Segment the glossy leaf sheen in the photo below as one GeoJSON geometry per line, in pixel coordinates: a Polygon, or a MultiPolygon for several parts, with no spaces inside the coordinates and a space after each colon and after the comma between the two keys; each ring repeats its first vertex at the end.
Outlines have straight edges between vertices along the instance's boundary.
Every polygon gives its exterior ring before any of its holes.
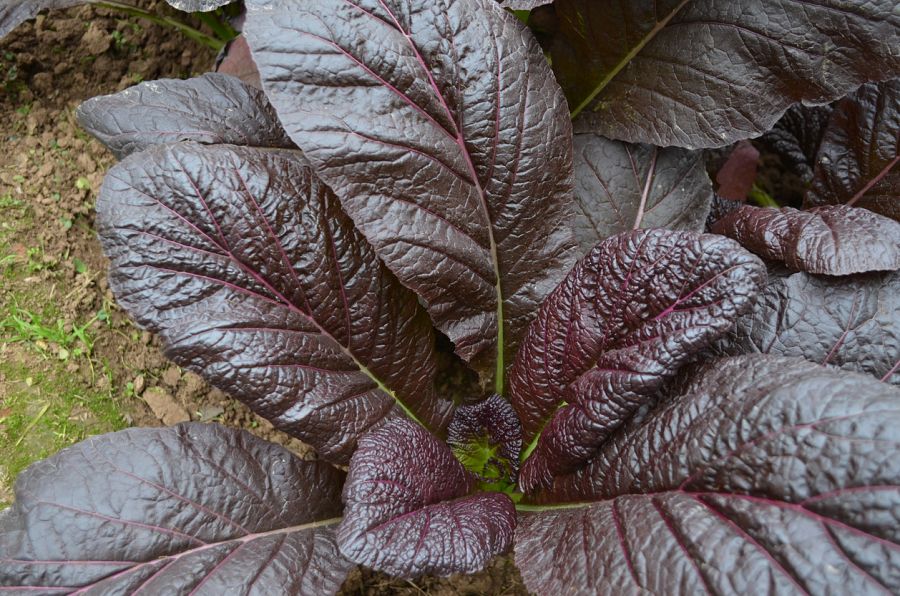
{"type": "Polygon", "coordinates": [[[900,76],[900,19],[895,0],[852,1],[838,0],[609,0],[558,0],[555,5],[561,28],[551,50],[554,69],[574,111],[580,113],[575,130],[590,131],[626,141],[693,148],[724,146],[768,131],[789,106],[800,101],[817,105],[838,99],[868,81],[880,81],[900,76]]]}
{"type": "Polygon", "coordinates": [[[469,495],[476,485],[474,479],[455,458],[449,448],[417,424],[400,419],[364,435],[353,457],[343,495],[346,514],[338,529],[338,543],[343,554],[354,561],[396,576],[415,577],[424,574],[447,575],[454,573],[479,571],[494,556],[506,551],[511,545],[516,521],[516,512],[511,500],[502,493],[484,493],[469,495]]]}
{"type": "Polygon", "coordinates": [[[701,153],[677,148],[661,148],[611,140],[596,134],[577,134],[574,139],[575,157],[576,203],[574,229],[581,253],[586,254],[600,241],[619,233],[641,228],[662,227],[674,230],[702,231],[713,195],[712,186],[704,167],[701,153]]]}
{"type": "Polygon", "coordinates": [[[16,479],[14,504],[0,528],[0,592],[66,594],[77,588],[96,594],[136,593],[139,589],[149,594],[328,594],[336,592],[353,565],[338,554],[334,533],[340,511],[340,491],[344,474],[321,462],[299,460],[285,449],[238,430],[212,424],[188,423],[169,428],[131,429],[86,440],[28,468],[16,479]]]}
{"type": "Polygon", "coordinates": [[[892,384],[900,384],[900,272],[866,274],[840,278],[821,277],[800,273],[772,272],[768,286],[760,295],[753,310],[740,318],[730,333],[712,349],[717,354],[733,355],[756,352],[783,356],[800,357],[810,361],[868,374],[892,384]]]}
{"type": "Polygon", "coordinates": [[[571,233],[566,219],[572,172],[571,126],[566,103],[538,46],[522,23],[491,0],[276,0],[249,10],[245,31],[267,93],[292,139],[305,153],[388,267],[423,298],[436,325],[454,342],[457,352],[487,379],[494,377],[499,334],[503,342],[504,364],[511,362],[517,343],[542,300],[570,268],[573,261],[571,233]]]}
{"type": "Polygon", "coordinates": [[[198,77],[185,80],[167,79],[145,82],[112,95],[94,97],[81,104],[76,113],[80,125],[104,144],[120,159],[136,151],[140,151],[154,145],[189,140],[207,144],[230,144],[261,147],[290,148],[294,146],[282,128],[273,109],[263,93],[228,75],[208,73],[198,77]]]}
{"type": "Polygon", "coordinates": [[[784,263],[790,269],[812,273],[838,276],[875,271],[892,271],[900,268],[900,223],[866,210],[843,205],[825,206],[802,211],[791,208],[763,208],[746,205],[730,212],[712,226],[712,231],[733,238],[749,250],[764,258],[784,263]]]}
{"type": "Polygon", "coordinates": [[[900,124],[900,81],[895,80],[885,83],[864,85],[854,94],[836,104],[819,150],[812,185],[804,199],[804,205],[845,204],[863,207],[900,221],[900,124]]]}
{"type": "Polygon", "coordinates": [[[652,402],[659,388],[698,352],[727,331],[741,314],[748,311],[767,274],[761,261],[732,241],[723,237],[657,229],[618,235],[598,245],[573,270],[547,300],[528,333],[510,375],[511,400],[523,422],[526,440],[530,440],[544,428],[536,448],[521,470],[520,484],[526,491],[545,483],[555,474],[573,470],[591,458],[598,445],[640,408],[652,402]]]}
{"type": "Polygon", "coordinates": [[[297,150],[266,151],[258,149],[188,143],[154,148],[126,159],[109,171],[97,205],[100,237],[111,261],[110,284],[121,306],[142,325],[162,336],[167,356],[242,401],[283,430],[314,446],[328,460],[346,463],[359,435],[381,421],[394,408],[394,400],[382,389],[389,389],[426,424],[439,431],[449,422],[451,404],[434,396],[433,329],[413,294],[397,283],[341,210],[336,198],[316,177],[297,150]]]}
{"type": "Polygon", "coordinates": [[[651,411],[643,422],[616,436],[584,472],[559,481],[547,500],[597,501],[590,505],[522,516],[516,536],[516,561],[528,588],[538,594],[708,593],[715,594],[849,594],[898,593],[900,581],[900,458],[895,457],[900,438],[900,391],[861,375],[825,368],[798,360],[756,356],[709,362],[682,393],[651,411]]]}
{"type": "Polygon", "coordinates": [[[447,443],[454,448],[464,448],[468,444],[486,436],[488,445],[499,447],[497,453],[510,465],[513,476],[517,475],[522,444],[522,431],[521,424],[515,411],[507,400],[496,394],[477,403],[458,407],[454,412],[454,416],[448,428],[447,443]]]}

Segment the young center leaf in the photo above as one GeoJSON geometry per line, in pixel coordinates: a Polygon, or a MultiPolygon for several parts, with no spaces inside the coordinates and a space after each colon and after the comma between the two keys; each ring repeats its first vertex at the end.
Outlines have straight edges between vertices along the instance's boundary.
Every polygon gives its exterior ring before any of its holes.
{"type": "Polygon", "coordinates": [[[749,250],[766,259],[784,263],[789,269],[811,273],[840,276],[875,271],[891,271],[900,269],[900,223],[867,210],[843,205],[829,205],[801,211],[791,208],[765,208],[745,205],[730,212],[712,226],[712,232],[733,238],[749,250]]]}
{"type": "Polygon", "coordinates": [[[794,359],[758,355],[713,361],[704,366],[682,392],[651,410],[641,422],[618,432],[586,469],[560,480],[539,501],[569,505],[522,516],[516,534],[516,562],[529,589],[538,594],[743,594],[898,593],[900,579],[900,458],[895,457],[900,440],[900,391],[875,379],[794,359]]]}
{"type": "Polygon", "coordinates": [[[770,270],[769,283],[760,294],[752,311],[739,318],[735,327],[711,349],[715,354],[728,355],[760,353],[792,357],[801,357],[813,362],[868,374],[895,385],[900,384],[900,272],[876,273],[837,278],[770,270]]]}
{"type": "Polygon", "coordinates": [[[772,130],[761,136],[760,141],[773,152],[778,154],[787,170],[797,175],[805,185],[811,181],[820,145],[833,110],[833,105],[811,106],[798,104],[788,109],[772,130]]]}
{"type": "Polygon", "coordinates": [[[515,481],[518,474],[520,453],[522,446],[522,431],[519,419],[509,401],[496,393],[477,403],[460,406],[454,411],[454,416],[448,428],[447,442],[459,460],[464,463],[469,470],[481,470],[481,480],[489,482],[498,481],[515,481]]]}
{"type": "MultiPolygon", "coordinates": [[[[883,83],[863,85],[857,92],[837,103],[820,146],[811,187],[804,198],[804,206],[839,204],[863,207],[900,221],[900,124],[900,81],[894,80],[883,83]]],[[[895,18],[900,21],[895,9],[895,18]]]]}
{"type": "Polygon", "coordinates": [[[415,577],[423,574],[446,575],[480,570],[493,556],[505,552],[511,545],[516,522],[516,510],[508,496],[496,492],[472,494],[477,484],[476,479],[466,471],[447,446],[420,426],[404,419],[388,423],[364,436],[351,460],[348,478],[344,491],[345,516],[338,529],[338,543],[343,554],[353,561],[401,577],[415,577]]]}
{"type": "Polygon", "coordinates": [[[433,330],[415,297],[392,277],[342,211],[338,202],[297,151],[183,143],[156,147],[133,155],[109,170],[97,204],[99,234],[111,263],[110,284],[120,304],[137,322],[162,336],[167,356],[243,402],[285,431],[312,445],[328,460],[346,464],[358,436],[390,414],[396,405],[440,434],[449,422],[451,403],[437,398],[434,388],[433,330]]]}
{"type": "Polygon", "coordinates": [[[572,471],[590,459],[598,446],[639,409],[652,402],[662,385],[697,353],[726,332],[740,315],[749,310],[767,275],[761,261],[731,240],[718,236],[655,229],[621,234],[602,242],[582,260],[548,298],[528,332],[510,375],[511,400],[523,423],[525,442],[535,448],[521,469],[520,484],[525,492],[547,483],[556,474],[572,471]]]}
{"type": "Polygon", "coordinates": [[[576,131],[595,131],[612,138],[663,146],[718,147],[758,135],[770,129],[789,106],[800,101],[817,105],[838,99],[867,81],[883,81],[900,75],[896,49],[900,44],[900,20],[894,0],[855,1],[831,0],[775,0],[765,3],[754,0],[558,0],[555,5],[560,27],[551,46],[552,65],[578,119],[576,131]]]}
{"type": "Polygon", "coordinates": [[[340,494],[344,474],[322,462],[300,460],[285,449],[241,431],[212,424],[188,423],[169,428],[131,429],[86,440],[26,469],[15,482],[15,502],[0,526],[0,591],[26,594],[99,593],[197,594],[252,593],[330,594],[336,592],[353,565],[338,553],[334,535],[341,511],[340,494]]]}
{"type": "Polygon", "coordinates": [[[571,233],[566,218],[572,171],[571,128],[566,103],[536,42],[518,19],[491,0],[275,0],[250,6],[245,31],[266,92],[292,139],[304,152],[387,266],[423,299],[434,322],[454,343],[456,350],[502,393],[504,372],[529,321],[543,299],[573,264],[571,233]]]}
{"type": "Polygon", "coordinates": [[[702,158],[702,153],[676,148],[662,148],[611,140],[596,134],[575,134],[574,142],[576,195],[574,229],[581,254],[585,254],[599,242],[615,234],[641,228],[662,227],[673,230],[703,231],[713,192],[702,158]]]}

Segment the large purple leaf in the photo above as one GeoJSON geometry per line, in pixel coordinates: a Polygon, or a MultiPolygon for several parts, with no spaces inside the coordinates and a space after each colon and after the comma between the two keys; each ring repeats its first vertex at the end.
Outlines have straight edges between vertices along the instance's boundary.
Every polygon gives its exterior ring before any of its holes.
{"type": "Polygon", "coordinates": [[[97,205],[100,236],[111,263],[110,282],[120,304],[136,321],[162,336],[167,356],[250,406],[281,429],[312,445],[326,459],[346,464],[358,436],[386,417],[397,404],[439,433],[449,423],[451,403],[437,398],[432,384],[435,371],[433,330],[414,296],[389,274],[343,212],[331,191],[319,181],[298,151],[181,144],[152,148],[119,162],[108,174],[97,205]]]}
{"type": "Polygon", "coordinates": [[[790,269],[812,273],[838,276],[875,271],[891,271],[900,269],[900,223],[867,210],[843,205],[830,205],[801,211],[791,208],[763,208],[746,205],[730,212],[712,226],[712,232],[725,235],[738,241],[745,247],[763,258],[783,263],[790,269]]]}
{"type": "Polygon", "coordinates": [[[678,148],[660,148],[648,145],[630,144],[608,139],[596,134],[578,134],[574,139],[575,162],[576,214],[574,222],[575,234],[582,254],[586,254],[598,242],[618,233],[642,228],[661,227],[676,230],[703,231],[713,194],[712,185],[705,170],[701,152],[693,152],[678,148]]]}
{"type": "Polygon", "coordinates": [[[495,555],[505,552],[511,545],[516,522],[515,508],[509,497],[500,493],[471,494],[477,483],[455,458],[448,446],[411,421],[397,420],[363,436],[351,461],[348,478],[344,491],[345,516],[338,529],[338,542],[341,552],[351,560],[400,577],[413,577],[424,574],[448,575],[454,573],[479,571],[495,555]]]}
{"type": "Polygon", "coordinates": [[[521,469],[520,484],[526,491],[549,482],[553,474],[571,471],[590,459],[600,444],[635,412],[652,401],[662,385],[698,352],[729,330],[738,316],[749,310],[767,275],[761,261],[726,237],[650,229],[618,235],[598,245],[573,270],[547,300],[528,333],[510,375],[511,399],[524,424],[525,439],[533,444],[539,432],[536,448],[521,469]]]}
{"type": "Polygon", "coordinates": [[[554,493],[544,496],[549,502],[574,501],[571,505],[521,517],[517,531],[516,560],[528,588],[538,594],[620,594],[624,593],[685,594],[845,594],[898,593],[900,583],[900,395],[897,389],[870,378],[795,360],[760,355],[709,362],[682,393],[650,412],[643,422],[617,434],[585,471],[557,482],[554,493]]]}
{"type": "Polygon", "coordinates": [[[733,355],[756,352],[784,356],[801,357],[811,361],[869,374],[892,384],[900,384],[900,272],[860,275],[836,279],[813,276],[803,273],[771,273],[769,284],[760,295],[753,310],[740,318],[732,331],[712,349],[715,353],[733,355]]]}
{"type": "Polygon", "coordinates": [[[456,350],[502,393],[503,372],[540,303],[573,264],[571,232],[565,219],[571,188],[572,162],[571,127],[564,98],[539,48],[522,23],[491,0],[275,0],[249,10],[245,30],[266,91],[292,139],[301,148],[389,268],[423,298],[435,323],[454,342],[456,350]]]}
{"type": "Polygon", "coordinates": [[[339,497],[344,474],[321,462],[300,460],[286,450],[241,431],[211,424],[190,423],[162,429],[131,429],[86,440],[26,469],[15,484],[15,502],[0,530],[0,592],[31,594],[88,593],[95,594],[226,594],[328,594],[336,592],[353,564],[339,555],[334,535],[341,509],[339,497]]]}
{"type": "Polygon", "coordinates": [[[262,92],[228,75],[209,73],[198,77],[185,80],[167,79],[145,82],[112,95],[95,97],[83,103],[76,112],[79,124],[104,144],[120,159],[132,153],[154,145],[189,140],[207,144],[230,144],[261,147],[290,148],[294,146],[282,128],[273,109],[262,92]]]}
{"type": "Polygon", "coordinates": [[[864,85],[854,94],[836,104],[819,150],[811,187],[804,198],[804,205],[846,204],[863,207],[900,221],[900,113],[900,79],[884,83],[864,85]]]}
{"type": "Polygon", "coordinates": [[[555,7],[561,25],[551,49],[553,67],[576,115],[581,115],[575,126],[577,131],[591,131],[625,141],[694,148],[723,146],[767,132],[791,104],[802,101],[816,105],[836,100],[867,81],[881,81],[900,76],[900,20],[895,0],[852,1],[842,0],[622,0],[557,0],[555,7]]]}

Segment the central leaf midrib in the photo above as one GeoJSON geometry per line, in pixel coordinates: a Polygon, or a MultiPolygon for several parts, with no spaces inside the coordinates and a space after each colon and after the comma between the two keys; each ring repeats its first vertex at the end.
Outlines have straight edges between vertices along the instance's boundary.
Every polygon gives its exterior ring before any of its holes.
{"type": "Polygon", "coordinates": [[[657,22],[653,28],[600,80],[598,84],[590,94],[572,110],[571,117],[573,120],[589,105],[593,102],[596,98],[605,88],[644,48],[649,42],[653,40],[660,31],[666,27],[671,20],[683,7],[687,5],[690,0],[683,0],[662,20],[657,22]]]}
{"type": "MultiPolygon", "coordinates": [[[[504,345],[504,320],[503,297],[499,259],[487,197],[469,152],[466,147],[461,127],[454,117],[445,98],[436,83],[427,63],[410,35],[405,32],[396,16],[385,3],[379,0],[379,4],[390,16],[397,31],[403,35],[427,78],[429,85],[442,106],[449,121],[453,123],[456,134],[454,139],[465,160],[466,166],[479,197],[486,224],[492,264],[495,276],[497,331],[496,365],[495,372],[495,392],[502,396],[505,382],[504,345]]],[[[430,118],[433,125],[444,130],[434,119],[430,118]]],[[[375,18],[372,14],[358,6],[363,12],[375,18]]],[[[499,83],[496,93],[500,93],[499,83]]],[[[424,108],[418,108],[424,112],[424,108]]]]}

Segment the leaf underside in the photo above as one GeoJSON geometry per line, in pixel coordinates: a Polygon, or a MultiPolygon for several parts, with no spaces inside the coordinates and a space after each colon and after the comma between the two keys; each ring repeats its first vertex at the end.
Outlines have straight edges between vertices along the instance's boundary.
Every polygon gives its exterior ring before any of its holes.
{"type": "Polygon", "coordinates": [[[504,371],[537,307],[573,263],[573,245],[566,219],[572,172],[571,128],[566,103],[539,48],[522,23],[491,0],[307,0],[300,2],[277,0],[249,10],[245,30],[266,91],[292,139],[302,149],[387,266],[425,301],[433,321],[454,343],[457,352],[502,394],[504,371]]]}
{"type": "Polygon", "coordinates": [[[900,458],[895,457],[900,440],[900,391],[864,376],[826,368],[799,360],[757,355],[711,362],[699,371],[683,392],[650,412],[642,422],[617,435],[584,471],[559,481],[542,499],[548,502],[576,501],[580,504],[522,516],[516,534],[516,562],[529,589],[537,594],[706,593],[896,593],[900,588],[900,458]]]}
{"type": "Polygon", "coordinates": [[[97,205],[99,234],[111,263],[110,284],[122,307],[141,324],[161,335],[167,356],[242,401],[283,430],[315,447],[329,461],[346,464],[359,436],[387,416],[399,415],[395,403],[440,434],[449,422],[452,404],[435,396],[433,385],[435,369],[433,329],[413,294],[397,283],[341,210],[335,196],[316,177],[299,152],[184,143],[157,147],[129,157],[109,171],[97,205]]]}
{"type": "Polygon", "coordinates": [[[558,0],[555,5],[560,25],[551,49],[554,70],[578,119],[574,128],[626,141],[693,148],[725,146],[767,132],[792,103],[821,104],[838,99],[868,81],[883,81],[900,76],[897,49],[900,45],[900,15],[893,0],[848,3],[842,0],[773,0],[763,3],[751,0],[558,0]]]}
{"type": "Polygon", "coordinates": [[[655,229],[621,234],[602,242],[580,262],[546,301],[525,340],[510,375],[511,400],[523,422],[525,440],[532,441],[540,432],[537,447],[523,466],[519,484],[526,491],[547,483],[554,474],[572,471],[590,459],[598,446],[618,427],[642,407],[651,403],[660,387],[701,350],[727,331],[740,315],[748,311],[767,274],[762,263],[731,240],[718,236],[655,229]]]}
{"type": "Polygon", "coordinates": [[[353,565],[339,555],[334,534],[340,512],[340,492],[344,474],[322,462],[299,460],[285,449],[236,430],[212,424],[189,423],[162,429],[132,429],[89,439],[29,467],[16,480],[14,505],[0,527],[0,591],[55,594],[81,589],[92,593],[219,594],[236,592],[318,594],[335,593],[353,565]]]}

